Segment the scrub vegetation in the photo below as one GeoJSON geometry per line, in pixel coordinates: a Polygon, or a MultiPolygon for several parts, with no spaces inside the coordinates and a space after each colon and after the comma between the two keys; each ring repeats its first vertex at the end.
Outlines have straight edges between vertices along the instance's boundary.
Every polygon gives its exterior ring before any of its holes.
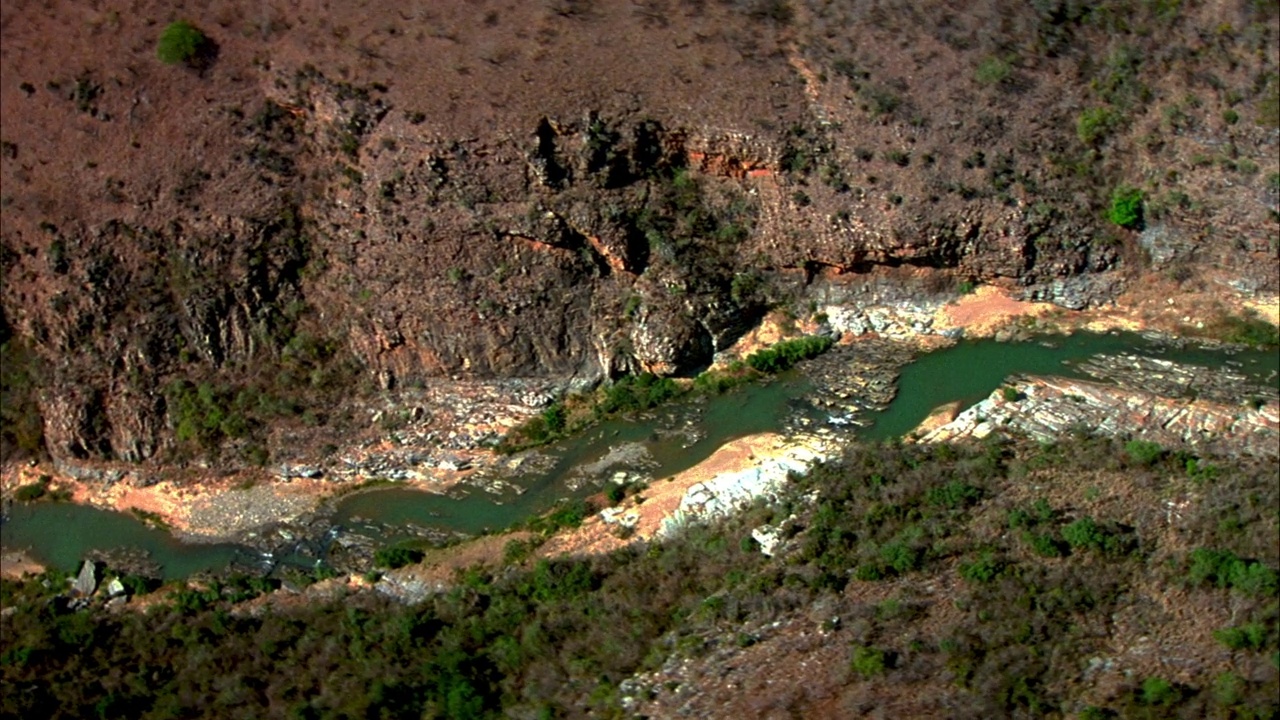
{"type": "MultiPolygon", "coordinates": [[[[11,717],[519,717],[621,716],[624,681],[639,672],[660,673],[671,658],[696,664],[767,649],[790,629],[820,620],[824,646],[845,648],[844,672],[812,680],[852,708],[878,686],[913,683],[922,713],[1098,717],[1275,717],[1278,693],[1277,492],[1272,465],[1199,457],[1174,449],[1155,453],[1103,439],[1071,439],[1055,444],[994,440],[958,446],[866,445],[794,482],[783,498],[714,525],[691,525],[676,539],[585,558],[536,558],[533,543],[511,541],[503,561],[459,572],[451,587],[415,605],[399,605],[376,593],[351,590],[302,603],[284,602],[248,612],[240,603],[276,585],[242,578],[165,586],[151,593],[146,610],[71,610],[52,596],[63,587],[63,574],[2,584],[4,651],[0,657],[1,709],[11,717]],[[1174,597],[1191,609],[1176,645],[1159,649],[1187,660],[1176,678],[1118,651],[1164,620],[1161,600],[1174,597]],[[749,531],[765,522],[780,524],[784,541],[773,559],[758,553],[749,531]],[[1195,494],[1171,529],[1151,498],[1195,494]],[[1081,677],[1084,660],[1095,656],[1115,667],[1081,677]],[[1080,489],[1084,476],[1107,485],[1107,499],[1080,489]],[[912,590],[927,586],[952,587],[940,595],[912,590]],[[1212,479],[1194,470],[1214,466],[1212,479]]],[[[543,530],[575,526],[585,510],[566,505],[543,530]]],[[[413,563],[422,556],[403,546],[379,559],[387,567],[413,563]]],[[[657,684],[645,695],[660,700],[665,687],[657,684]]]]}

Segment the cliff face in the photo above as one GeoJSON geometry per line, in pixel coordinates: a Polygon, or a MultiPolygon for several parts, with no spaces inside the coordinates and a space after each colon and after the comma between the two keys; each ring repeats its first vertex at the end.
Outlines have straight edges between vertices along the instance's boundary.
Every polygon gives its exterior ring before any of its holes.
{"type": "MultiPolygon", "coordinates": [[[[974,7],[963,15],[915,4],[568,2],[505,7],[441,2],[405,10],[300,6],[243,13],[235,3],[214,3],[188,17],[217,43],[217,58],[199,72],[157,63],[153,43],[171,13],[161,2],[91,12],[8,3],[3,11],[3,327],[8,364],[5,393],[39,408],[46,447],[54,456],[145,459],[164,449],[231,444],[247,459],[262,459],[262,428],[285,417],[322,425],[339,420],[316,410],[343,398],[438,377],[551,377],[582,383],[625,371],[687,372],[705,363],[776,302],[803,301],[805,283],[819,272],[856,274],[881,266],[914,265],[962,280],[1012,280],[1033,296],[1075,306],[1105,301],[1148,265],[1190,283],[1231,283],[1236,292],[1276,291],[1276,31],[1274,10],[1187,6],[1175,12],[974,7]],[[1105,219],[1112,189],[1124,183],[1145,191],[1145,230],[1117,228],[1105,219]]],[[[31,433],[6,417],[5,446],[32,445],[31,433]]]]}

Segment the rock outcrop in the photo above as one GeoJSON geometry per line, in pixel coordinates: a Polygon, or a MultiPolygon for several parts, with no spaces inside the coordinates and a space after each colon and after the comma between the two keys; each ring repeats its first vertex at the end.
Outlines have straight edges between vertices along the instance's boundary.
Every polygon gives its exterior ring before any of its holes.
{"type": "Polygon", "coordinates": [[[1000,430],[1014,430],[1047,442],[1075,431],[1144,439],[1168,446],[1184,445],[1224,454],[1244,453],[1265,457],[1280,456],[1280,402],[1226,404],[1210,400],[1173,398],[1140,389],[1058,377],[1017,379],[1009,388],[1019,396],[1015,399],[1007,398],[1004,388],[959,414],[955,420],[922,436],[920,442],[942,442],[967,438],[981,438],[1000,430]]]}

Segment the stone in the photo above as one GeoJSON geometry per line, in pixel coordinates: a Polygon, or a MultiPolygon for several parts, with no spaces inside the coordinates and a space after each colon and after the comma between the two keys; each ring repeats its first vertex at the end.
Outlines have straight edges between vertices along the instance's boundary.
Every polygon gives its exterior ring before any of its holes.
{"type": "Polygon", "coordinates": [[[772,558],[774,552],[781,540],[780,528],[769,525],[765,525],[760,527],[753,529],[751,533],[752,538],[759,544],[761,553],[772,558]]]}
{"type": "Polygon", "coordinates": [[[122,596],[126,593],[125,587],[119,578],[113,578],[107,585],[105,589],[108,597],[111,598],[122,596]]]}
{"type": "Polygon", "coordinates": [[[76,596],[86,598],[92,595],[97,586],[96,571],[96,567],[92,561],[86,560],[73,584],[72,589],[76,596]]]}
{"type": "Polygon", "coordinates": [[[450,454],[446,454],[439,461],[438,466],[440,469],[448,471],[458,471],[467,469],[471,467],[471,460],[450,454]]]}

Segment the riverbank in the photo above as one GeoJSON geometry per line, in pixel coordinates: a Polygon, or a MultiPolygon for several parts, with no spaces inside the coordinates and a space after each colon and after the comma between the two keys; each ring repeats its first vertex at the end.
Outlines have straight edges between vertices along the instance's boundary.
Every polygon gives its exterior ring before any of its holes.
{"type": "Polygon", "coordinates": [[[15,579],[20,579],[29,575],[39,575],[46,571],[46,567],[28,556],[23,550],[7,550],[0,553],[0,577],[15,579]]]}
{"type": "MultiPolygon", "coordinates": [[[[69,491],[73,502],[131,513],[186,540],[200,542],[237,541],[267,548],[266,530],[292,524],[304,526],[333,499],[380,481],[405,489],[445,493],[463,484],[474,486],[474,492],[502,490],[504,479],[529,470],[520,464],[537,456],[503,458],[479,447],[445,461],[421,462],[408,439],[416,434],[450,436],[461,430],[414,428],[388,431],[386,439],[335,452],[342,466],[290,464],[223,474],[201,467],[158,470],[125,465],[37,464],[6,467],[0,477],[6,497],[16,488],[49,476],[51,488],[69,491]]],[[[1122,304],[1101,310],[1073,311],[1051,305],[1016,299],[1010,290],[986,285],[971,293],[907,308],[859,308],[857,314],[839,318],[818,309],[811,318],[799,319],[776,313],[720,356],[724,363],[789,335],[829,331],[840,332],[843,351],[812,362],[808,371],[815,383],[811,402],[831,417],[787,429],[787,433],[821,432],[827,443],[838,443],[842,425],[859,426],[859,413],[887,404],[897,390],[893,372],[880,378],[874,365],[899,366],[915,354],[954,344],[957,338],[1023,339],[1045,332],[1144,327],[1148,316],[1122,304]]],[[[960,406],[948,408],[925,432],[952,421],[960,406]]],[[[745,442],[758,457],[783,447],[761,447],[759,438],[745,442]]],[[[486,412],[484,419],[490,429],[518,421],[505,419],[486,412]]],[[[661,479],[650,485],[649,500],[660,490],[661,479]]],[[[731,443],[724,450],[731,456],[742,447],[731,443]]]]}

